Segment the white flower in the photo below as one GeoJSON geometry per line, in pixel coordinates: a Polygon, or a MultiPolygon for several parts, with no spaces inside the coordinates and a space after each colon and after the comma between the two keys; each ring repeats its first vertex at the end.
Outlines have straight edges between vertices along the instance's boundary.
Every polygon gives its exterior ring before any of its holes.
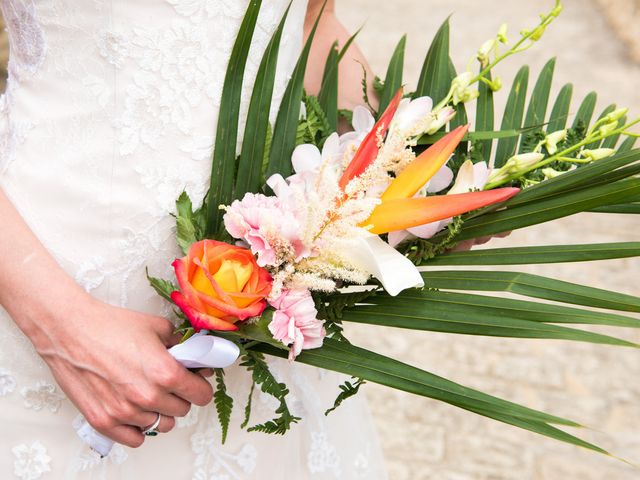
{"type": "Polygon", "coordinates": [[[40,442],[36,441],[30,445],[22,444],[12,448],[12,453],[16,458],[14,462],[14,474],[22,480],[37,480],[45,473],[51,471],[49,464],[52,458],[47,455],[46,448],[40,442]]]}
{"type": "Polygon", "coordinates": [[[354,239],[344,248],[348,251],[350,260],[357,266],[379,280],[389,295],[396,296],[405,289],[424,286],[423,280],[418,269],[409,259],[385,242],[378,235],[372,235],[354,239]]]}
{"type": "Polygon", "coordinates": [[[390,127],[390,131],[397,130],[404,138],[420,135],[426,131],[426,122],[431,123],[429,115],[433,106],[432,98],[424,96],[411,100],[407,98],[402,100],[399,105],[390,127]]]}
{"type": "Polygon", "coordinates": [[[439,110],[430,112],[432,119],[428,129],[425,133],[429,135],[433,134],[440,130],[444,126],[450,122],[456,114],[456,111],[452,107],[446,106],[439,110]]]}
{"type": "Polygon", "coordinates": [[[369,109],[363,106],[356,106],[353,111],[352,126],[354,130],[352,132],[348,132],[340,136],[340,144],[342,151],[344,151],[351,146],[357,148],[365,137],[375,125],[375,120],[369,109]]]}

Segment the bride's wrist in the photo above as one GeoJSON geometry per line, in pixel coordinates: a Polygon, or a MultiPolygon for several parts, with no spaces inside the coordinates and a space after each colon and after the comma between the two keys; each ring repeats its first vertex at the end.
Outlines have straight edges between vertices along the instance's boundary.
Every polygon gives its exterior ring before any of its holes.
{"type": "Polygon", "coordinates": [[[50,288],[42,289],[36,289],[33,293],[29,292],[23,293],[15,302],[11,302],[5,307],[18,326],[29,339],[39,353],[46,350],[50,350],[53,344],[57,343],[81,327],[75,324],[80,316],[79,311],[90,310],[92,304],[98,302],[65,274],[61,274],[53,282],[50,288]]]}

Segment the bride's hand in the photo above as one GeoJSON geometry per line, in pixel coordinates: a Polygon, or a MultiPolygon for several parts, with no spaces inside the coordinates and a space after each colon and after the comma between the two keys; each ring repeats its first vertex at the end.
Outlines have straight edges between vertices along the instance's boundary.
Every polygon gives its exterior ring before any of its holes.
{"type": "Polygon", "coordinates": [[[165,433],[175,426],[174,417],[184,416],[189,412],[191,404],[206,405],[212,398],[212,386],[199,375],[189,372],[167,353],[166,347],[176,344],[180,337],[174,336],[172,324],[165,319],[110,306],[85,295],[79,302],[73,302],[69,309],[51,322],[56,327],[32,338],[38,352],[49,366],[58,384],[94,428],[104,435],[120,443],[134,447],[140,446],[145,441],[140,429],[153,424],[159,412],[162,416],[158,430],[165,433]]]}
{"type": "MultiPolygon", "coordinates": [[[[351,36],[335,14],[335,0],[328,0],[323,14],[320,20],[312,46],[305,76],[305,88],[307,92],[317,95],[320,89],[326,58],[334,42],[338,41],[339,48],[343,47],[351,36]]],[[[368,84],[367,94],[369,101],[374,108],[378,108],[377,94],[373,88],[374,75],[366,58],[355,42],[349,48],[340,64],[339,73],[339,89],[338,108],[351,110],[356,106],[364,104],[362,85],[360,81],[366,73],[368,84]]],[[[307,38],[325,0],[309,0],[305,23],[305,38],[307,38]]],[[[350,130],[348,125],[343,125],[339,130],[350,130]]]]}
{"type": "Polygon", "coordinates": [[[111,306],[92,298],[68,276],[38,240],[0,189],[0,303],[33,344],[50,368],[56,380],[64,392],[96,430],[117,442],[133,447],[139,446],[145,441],[140,429],[154,424],[158,413],[162,414],[159,430],[167,433],[174,425],[174,417],[187,415],[191,404],[204,405],[212,399],[212,387],[202,376],[188,372],[165,349],[179,340],[173,334],[173,326],[165,319],[111,306]]]}

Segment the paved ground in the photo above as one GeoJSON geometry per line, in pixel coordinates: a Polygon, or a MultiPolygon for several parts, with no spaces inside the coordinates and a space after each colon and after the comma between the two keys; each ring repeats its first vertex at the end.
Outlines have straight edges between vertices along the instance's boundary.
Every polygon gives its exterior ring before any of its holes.
{"type": "MultiPolygon", "coordinates": [[[[524,341],[413,333],[389,330],[372,332],[361,329],[354,331],[357,341],[463,383],[574,419],[593,428],[580,433],[625,458],[640,464],[640,352],[625,349],[548,341],[524,341]]],[[[519,431],[428,400],[370,385],[367,389],[393,480],[628,480],[640,478],[640,471],[615,460],[519,431]]],[[[537,14],[554,3],[550,0],[541,1],[455,0],[444,1],[396,0],[343,0],[338,8],[342,18],[353,30],[367,19],[359,41],[377,73],[382,75],[393,47],[404,31],[409,34],[407,80],[415,80],[429,42],[440,23],[452,12],[452,55],[459,70],[465,67],[468,58],[484,40],[491,37],[503,21],[508,22],[513,33],[537,21],[537,14]]],[[[557,56],[556,90],[566,81],[574,81],[576,95],[581,97],[593,88],[600,93],[599,107],[615,102],[630,107],[636,115],[640,114],[640,67],[631,63],[629,46],[619,42],[604,17],[590,1],[566,0],[566,11],[535,48],[508,62],[499,72],[508,84],[518,66],[526,61],[536,73],[550,56],[557,56]]],[[[580,216],[515,233],[507,239],[494,241],[494,245],[526,245],[639,240],[640,217],[591,215],[580,216]]],[[[621,260],[580,265],[530,267],[527,271],[604,288],[611,288],[638,295],[639,260],[621,260]]],[[[640,341],[640,332],[621,332],[628,339],[640,341]]],[[[507,91],[498,94],[504,103],[507,91]]]]}

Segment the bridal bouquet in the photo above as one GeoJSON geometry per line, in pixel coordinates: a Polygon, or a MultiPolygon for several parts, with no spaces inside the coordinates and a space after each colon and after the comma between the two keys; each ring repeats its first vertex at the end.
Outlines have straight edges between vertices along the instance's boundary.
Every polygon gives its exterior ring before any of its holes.
{"type": "MultiPolygon", "coordinates": [[[[345,322],[463,334],[573,340],[634,347],[639,346],[617,338],[575,328],[576,323],[640,328],[639,319],[595,309],[640,312],[640,298],[522,273],[487,270],[442,270],[443,266],[505,265],[600,260],[640,255],[640,243],[519,247],[460,252],[451,251],[457,242],[505,232],[585,211],[640,213],[640,150],[632,150],[635,137],[628,129],[640,120],[627,121],[627,110],[610,106],[593,122],[596,94],[585,97],[569,125],[572,86],[563,86],[547,116],[554,65],[553,59],[543,68],[527,101],[528,67],[522,67],[513,82],[499,130],[495,130],[493,95],[503,84],[491,71],[499,62],[535,44],[562,9],[559,0],[534,28],[521,32],[516,42],[510,45],[506,26],[477,50],[478,71],[456,72],[449,55],[449,25],[446,21],[435,35],[414,93],[402,90],[405,38],[397,45],[384,80],[375,78],[381,109],[364,106],[348,112],[338,110],[338,65],[349,45],[330,50],[319,96],[305,94],[302,82],[315,27],[302,51],[272,126],[269,119],[278,53],[286,13],[264,53],[254,86],[238,156],[240,98],[246,60],[261,2],[250,1],[232,53],[225,80],[212,164],[211,186],[202,207],[195,209],[185,192],[176,202],[177,240],[185,255],[174,262],[176,282],[150,277],[151,286],[175,305],[185,339],[202,331],[234,343],[254,385],[279,401],[274,420],[251,426],[249,396],[243,428],[281,435],[300,420],[288,411],[287,388],[271,374],[266,356],[275,356],[346,374],[353,378],[338,387],[335,405],[327,405],[327,414],[369,381],[439,400],[487,417],[599,452],[605,451],[558,428],[578,424],[482,393],[350,343],[342,330],[345,322]],[[468,291],[510,292],[545,302],[473,294],[468,291]],[[350,120],[354,130],[340,136],[336,131],[340,116],[350,120]],[[465,105],[475,101],[475,127],[470,128],[465,105]]],[[[215,405],[226,438],[233,402],[226,390],[223,369],[215,369],[215,405]]]]}

